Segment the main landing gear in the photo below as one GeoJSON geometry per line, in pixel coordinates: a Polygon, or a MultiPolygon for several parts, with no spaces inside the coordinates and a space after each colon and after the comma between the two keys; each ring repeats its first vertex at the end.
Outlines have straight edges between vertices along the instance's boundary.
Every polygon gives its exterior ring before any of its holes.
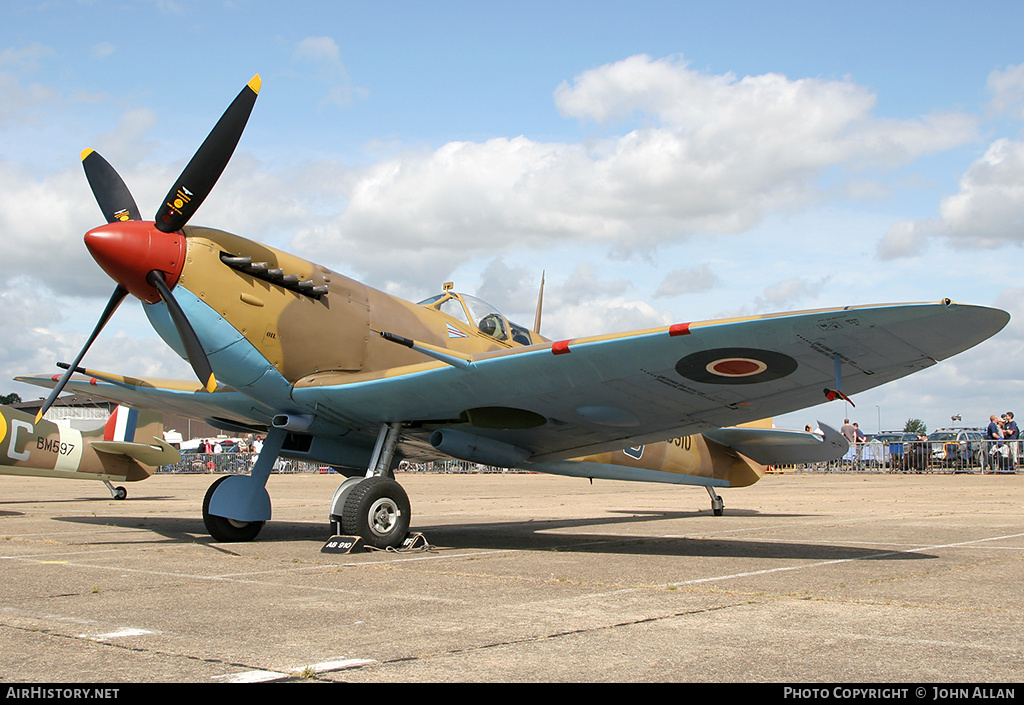
{"type": "Polygon", "coordinates": [[[360,536],[365,545],[380,549],[399,547],[407,536],[411,517],[410,503],[406,492],[395,480],[382,476],[350,478],[338,488],[332,501],[330,518],[335,535],[360,536]]]}
{"type": "Polygon", "coordinates": [[[203,520],[208,531],[215,540],[222,542],[240,542],[254,540],[271,516],[271,504],[269,495],[266,490],[266,483],[288,432],[283,429],[274,427],[267,435],[262,449],[250,475],[228,475],[220,478],[211,485],[206,494],[203,505],[203,520]]]}
{"type": "MultiPolygon", "coordinates": [[[[349,478],[338,488],[331,503],[330,518],[336,534],[361,536],[365,545],[382,549],[399,547],[407,537],[411,514],[409,499],[403,488],[394,480],[390,469],[401,430],[400,422],[382,425],[365,477],[349,478]]],[[[258,459],[250,475],[229,475],[220,478],[209,487],[203,502],[203,521],[211,536],[219,542],[241,542],[254,540],[271,516],[271,505],[266,483],[274,463],[279,454],[287,432],[282,428],[274,427],[268,434],[258,459]]]]}
{"type": "Polygon", "coordinates": [[[407,536],[410,524],[411,512],[409,499],[405,491],[393,478],[390,468],[401,429],[401,423],[382,424],[366,475],[347,479],[336,491],[332,500],[329,517],[335,534],[360,536],[366,546],[381,549],[399,547],[407,536]]]}
{"type": "Polygon", "coordinates": [[[205,526],[212,537],[219,542],[246,542],[255,539],[265,524],[265,521],[240,521],[210,514],[209,509],[211,499],[218,487],[232,476],[224,476],[215,481],[209,488],[204,498],[203,507],[203,517],[205,526]]]}

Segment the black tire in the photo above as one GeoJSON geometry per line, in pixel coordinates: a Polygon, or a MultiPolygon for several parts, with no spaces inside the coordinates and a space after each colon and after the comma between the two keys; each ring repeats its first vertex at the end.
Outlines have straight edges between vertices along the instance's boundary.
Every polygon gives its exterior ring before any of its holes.
{"type": "Polygon", "coordinates": [[[114,495],[114,500],[123,500],[127,498],[127,490],[123,486],[119,486],[115,488],[114,495]]]}
{"type": "Polygon", "coordinates": [[[205,496],[203,504],[203,520],[208,532],[216,541],[230,543],[252,541],[261,531],[265,523],[264,521],[252,522],[241,522],[210,514],[209,509],[211,498],[218,485],[230,477],[226,475],[215,481],[209,488],[205,496]]]}
{"type": "Polygon", "coordinates": [[[399,547],[407,535],[410,524],[411,513],[409,499],[403,488],[395,481],[382,476],[374,476],[366,479],[354,486],[345,501],[342,518],[343,533],[360,536],[366,545],[380,549],[399,547]]]}

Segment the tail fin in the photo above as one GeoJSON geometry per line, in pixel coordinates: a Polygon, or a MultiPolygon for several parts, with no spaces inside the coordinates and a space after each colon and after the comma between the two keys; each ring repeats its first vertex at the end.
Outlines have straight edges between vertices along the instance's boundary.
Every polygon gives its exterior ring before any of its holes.
{"type": "MultiPolygon", "coordinates": [[[[134,441],[137,426],[141,412],[119,404],[104,425],[103,441],[125,441],[130,442],[134,441]]],[[[160,424],[162,433],[162,423],[157,415],[152,412],[147,412],[147,415],[156,417],[156,422],[160,424]]]]}
{"type": "Polygon", "coordinates": [[[171,464],[180,461],[181,454],[163,440],[163,426],[161,414],[150,411],[139,411],[119,404],[104,426],[103,441],[93,441],[90,446],[98,452],[127,456],[145,465],[156,466],[171,464]],[[137,435],[140,442],[135,441],[137,435]]]}
{"type": "Polygon", "coordinates": [[[145,443],[154,437],[163,438],[164,427],[161,413],[151,411],[133,409],[123,405],[118,405],[105,424],[103,432],[103,441],[135,442],[136,438],[141,442],[145,443]]]}

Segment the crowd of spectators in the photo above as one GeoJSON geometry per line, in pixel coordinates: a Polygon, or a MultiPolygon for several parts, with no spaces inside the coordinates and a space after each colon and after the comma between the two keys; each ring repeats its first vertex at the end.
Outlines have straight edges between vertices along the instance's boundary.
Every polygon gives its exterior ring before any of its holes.
{"type": "MultiPolygon", "coordinates": [[[[956,469],[980,468],[985,472],[1014,472],[1017,467],[1021,440],[1020,431],[1012,412],[990,415],[988,426],[983,429],[945,428],[928,435],[923,425],[912,431],[918,424],[910,422],[904,432],[888,432],[871,435],[865,434],[856,422],[845,419],[839,433],[850,443],[850,450],[839,463],[859,469],[882,466],[892,471],[932,471],[939,468],[956,469]]],[[[805,431],[823,435],[821,430],[807,425],[805,431]]]]}

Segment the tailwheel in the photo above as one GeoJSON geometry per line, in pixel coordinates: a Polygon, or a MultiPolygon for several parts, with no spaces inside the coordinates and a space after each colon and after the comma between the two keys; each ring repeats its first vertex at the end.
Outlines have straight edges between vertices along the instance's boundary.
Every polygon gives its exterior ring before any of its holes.
{"type": "Polygon", "coordinates": [[[109,480],[103,480],[104,483],[110,492],[113,499],[118,500],[123,500],[127,498],[127,490],[122,486],[114,487],[109,480]]]}
{"type": "Polygon", "coordinates": [[[724,513],[724,502],[711,486],[705,486],[711,498],[713,516],[722,516],[724,513]]]}
{"type": "Polygon", "coordinates": [[[380,549],[399,547],[408,534],[411,512],[409,499],[403,488],[395,481],[382,476],[375,476],[364,479],[352,488],[344,502],[341,525],[345,534],[360,536],[366,545],[380,549]]]}
{"type": "Polygon", "coordinates": [[[229,475],[220,478],[210,486],[205,496],[203,504],[203,521],[209,533],[216,541],[229,543],[238,542],[246,542],[255,539],[265,524],[265,521],[242,522],[210,514],[209,509],[210,500],[219,484],[228,479],[229,475]]]}

